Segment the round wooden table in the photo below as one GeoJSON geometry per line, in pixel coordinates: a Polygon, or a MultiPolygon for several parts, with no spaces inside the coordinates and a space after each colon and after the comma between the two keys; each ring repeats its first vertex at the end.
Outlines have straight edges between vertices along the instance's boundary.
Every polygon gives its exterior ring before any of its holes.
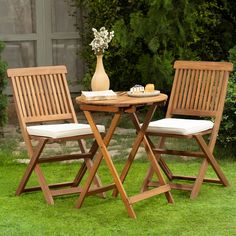
{"type": "Polygon", "coordinates": [[[162,174],[158,163],[152,150],[145,133],[148,126],[158,105],[165,103],[168,97],[164,94],[160,94],[156,96],[144,97],[131,97],[123,93],[118,93],[117,99],[105,100],[87,100],[80,96],[76,98],[76,102],[84,113],[87,120],[91,127],[100,150],[94,159],[94,163],[77,202],[76,207],[79,208],[82,206],[85,196],[114,189],[113,192],[113,196],[117,196],[119,192],[130,217],[136,218],[136,215],[133,209],[132,203],[133,204],[139,201],[159,194],[164,193],[169,203],[173,203],[173,199],[170,192],[171,188],[166,182],[162,174]],[[142,192],[134,196],[128,197],[124,188],[123,184],[140,145],[143,142],[150,163],[159,180],[160,186],[153,189],[142,192]],[[122,113],[129,113],[132,121],[137,132],[137,134],[126,162],[120,176],[118,174],[107,148],[121,117],[122,113]],[[104,158],[113,178],[114,183],[109,185],[100,187],[92,190],[90,188],[93,179],[103,158],[104,158]],[[114,114],[109,127],[104,137],[101,136],[94,121],[92,114],[93,111],[100,112],[110,112],[114,114]],[[148,110],[141,126],[136,111],[139,106],[148,106],[148,110]]]}

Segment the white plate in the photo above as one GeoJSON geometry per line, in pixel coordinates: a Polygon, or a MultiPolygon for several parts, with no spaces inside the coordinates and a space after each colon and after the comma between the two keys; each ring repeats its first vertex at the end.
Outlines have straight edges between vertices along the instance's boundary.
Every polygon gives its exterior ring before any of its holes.
{"type": "Polygon", "coordinates": [[[129,90],[127,93],[128,96],[135,97],[145,97],[156,96],[160,94],[160,91],[158,90],[153,91],[155,92],[151,92],[137,93],[131,93],[129,90]]]}

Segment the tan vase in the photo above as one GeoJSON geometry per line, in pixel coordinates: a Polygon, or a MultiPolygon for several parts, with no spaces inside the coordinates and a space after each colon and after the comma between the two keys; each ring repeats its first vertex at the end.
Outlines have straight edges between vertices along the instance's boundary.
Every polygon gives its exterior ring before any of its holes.
{"type": "Polygon", "coordinates": [[[109,90],[110,84],[109,78],[104,69],[103,62],[103,55],[101,54],[102,55],[97,55],[97,62],[95,72],[92,78],[91,83],[91,87],[92,91],[98,91],[105,90],[109,90]]]}

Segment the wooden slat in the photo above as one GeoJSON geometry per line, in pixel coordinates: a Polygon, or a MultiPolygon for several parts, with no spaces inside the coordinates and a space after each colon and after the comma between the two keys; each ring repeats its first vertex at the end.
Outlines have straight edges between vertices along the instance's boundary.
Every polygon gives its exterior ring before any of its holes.
{"type": "Polygon", "coordinates": [[[61,113],[59,103],[57,94],[55,84],[53,77],[53,75],[49,75],[49,80],[51,84],[52,89],[51,91],[53,99],[54,99],[55,113],[59,114],[61,113]]]}
{"type": "Polygon", "coordinates": [[[39,85],[39,90],[41,101],[42,106],[43,110],[42,116],[43,115],[48,115],[49,113],[49,111],[46,104],[47,104],[45,94],[45,90],[44,92],[43,86],[42,77],[39,75],[36,76],[37,80],[37,81],[39,85]]]}
{"type": "Polygon", "coordinates": [[[22,93],[22,89],[20,83],[18,75],[15,79],[16,80],[12,80],[13,88],[13,89],[15,93],[15,98],[17,103],[19,103],[18,109],[20,109],[22,113],[23,117],[27,116],[27,113],[25,108],[23,95],[22,93]]]}
{"type": "Polygon", "coordinates": [[[209,70],[218,70],[231,71],[233,70],[233,66],[231,63],[225,62],[218,62],[200,61],[185,61],[179,60],[174,63],[174,68],[177,69],[179,68],[183,69],[187,69],[191,68],[192,69],[209,70]]]}
{"type": "Polygon", "coordinates": [[[53,94],[53,84],[51,83],[49,75],[45,75],[46,79],[46,82],[48,90],[48,95],[50,99],[50,105],[52,110],[52,114],[57,114],[56,109],[56,105],[55,98],[53,94]]]}
{"type": "Polygon", "coordinates": [[[54,190],[50,190],[52,196],[59,196],[72,194],[76,194],[81,192],[82,190],[82,188],[80,187],[70,187],[72,188],[60,189],[54,190]]]}
{"type": "Polygon", "coordinates": [[[72,115],[68,113],[69,114],[65,114],[57,115],[59,114],[54,115],[50,115],[40,116],[36,117],[38,116],[30,116],[25,118],[25,122],[28,123],[48,121],[53,121],[66,120],[70,120],[72,119],[72,115]]]}
{"type": "Polygon", "coordinates": [[[87,191],[86,196],[88,196],[96,194],[103,192],[104,192],[114,189],[116,185],[113,183],[105,186],[93,188],[90,188],[88,192],[87,191]]]}
{"type": "Polygon", "coordinates": [[[206,85],[205,93],[203,101],[203,105],[202,107],[205,111],[207,110],[207,106],[209,105],[207,105],[209,90],[210,92],[211,82],[211,78],[210,80],[212,72],[212,71],[207,70],[206,85]]]}
{"type": "Polygon", "coordinates": [[[159,149],[155,148],[154,150],[153,148],[153,152],[161,154],[176,155],[184,156],[199,157],[205,157],[204,153],[200,152],[185,151],[173,150],[163,149],[159,149]]]}
{"type": "Polygon", "coordinates": [[[117,107],[113,107],[101,106],[97,106],[91,105],[81,104],[80,106],[81,110],[95,111],[106,112],[118,112],[119,110],[119,108],[117,107]]]}
{"type": "Polygon", "coordinates": [[[29,102],[29,110],[31,115],[34,116],[36,115],[34,108],[33,100],[30,86],[29,85],[29,78],[26,76],[24,76],[23,79],[25,85],[26,91],[25,90],[25,95],[27,98],[29,102]]]}
{"type": "Polygon", "coordinates": [[[186,69],[185,71],[184,69],[183,74],[181,79],[181,83],[179,84],[180,88],[179,86],[178,98],[177,105],[178,108],[182,108],[183,96],[184,92],[185,84],[187,73],[186,69]]]}
{"type": "MultiPolygon", "coordinates": [[[[171,189],[175,189],[187,191],[191,191],[193,187],[193,185],[188,184],[174,183],[170,182],[167,184],[169,184],[171,189]]],[[[155,181],[152,181],[148,183],[148,186],[151,187],[158,187],[160,186],[159,182],[155,181]]]]}
{"type": "Polygon", "coordinates": [[[54,83],[56,87],[56,93],[58,100],[59,105],[61,113],[65,113],[65,106],[63,102],[62,92],[60,87],[59,84],[59,80],[58,75],[53,75],[54,83]]]}
{"type": "Polygon", "coordinates": [[[184,115],[188,116],[186,115],[193,116],[200,116],[204,117],[205,115],[205,117],[210,116],[214,116],[216,115],[216,111],[209,111],[201,110],[187,109],[183,110],[185,109],[174,109],[173,112],[173,114],[180,115],[184,115]]]}
{"type": "Polygon", "coordinates": [[[68,112],[72,114],[73,118],[72,120],[73,122],[77,122],[77,119],[74,109],[72,109],[73,107],[72,100],[70,98],[70,93],[68,85],[67,87],[67,82],[65,74],[61,74],[60,76],[62,77],[63,81],[64,89],[66,98],[65,103],[68,104],[68,112]]]}
{"type": "MultiPolygon", "coordinates": [[[[59,188],[71,186],[73,185],[73,182],[64,182],[62,183],[50,184],[47,186],[51,189],[55,188],[59,188]]],[[[41,187],[39,186],[32,186],[34,187],[29,187],[24,189],[23,192],[27,192],[40,191],[41,189],[41,187]]]]}
{"type": "Polygon", "coordinates": [[[49,95],[49,89],[46,81],[46,77],[41,75],[42,86],[44,93],[45,103],[46,101],[45,106],[47,108],[48,112],[49,115],[53,114],[53,112],[51,106],[51,101],[49,95]]]}
{"type": "Polygon", "coordinates": [[[218,108],[219,103],[222,92],[221,91],[223,88],[224,72],[219,72],[218,81],[217,89],[216,94],[217,92],[214,105],[213,110],[215,110],[215,112],[218,108]]]}
{"type": "Polygon", "coordinates": [[[215,73],[214,82],[212,88],[212,94],[210,108],[211,111],[214,111],[215,100],[217,97],[217,92],[219,80],[219,73],[217,70],[215,73]]]}
{"type": "Polygon", "coordinates": [[[190,84],[190,80],[191,74],[188,70],[187,72],[187,75],[185,83],[185,87],[184,91],[182,104],[181,108],[185,108],[187,104],[189,94],[190,94],[189,88],[190,84]]]}
{"type": "Polygon", "coordinates": [[[165,184],[167,185],[162,185],[157,188],[145,191],[145,192],[138,194],[129,198],[130,205],[131,204],[133,204],[140,201],[151,197],[156,195],[170,191],[171,189],[169,184],[165,184]]]}
{"type": "Polygon", "coordinates": [[[36,97],[36,91],[34,85],[33,86],[32,76],[29,76],[28,78],[28,82],[31,93],[32,100],[33,104],[32,110],[34,110],[36,116],[39,116],[40,115],[38,103],[38,99],[36,97]]]}
{"type": "Polygon", "coordinates": [[[60,74],[58,76],[59,80],[57,81],[59,81],[59,85],[61,89],[62,96],[64,103],[65,112],[67,113],[71,112],[69,110],[69,107],[66,101],[67,101],[67,95],[64,88],[65,87],[64,80],[63,76],[60,74]]]}
{"type": "Polygon", "coordinates": [[[80,159],[91,158],[91,154],[89,153],[80,153],[78,154],[74,154],[64,155],[56,156],[41,158],[39,159],[38,163],[47,163],[63,161],[70,160],[76,160],[80,159]]]}
{"type": "Polygon", "coordinates": [[[206,110],[208,111],[212,110],[210,109],[211,107],[212,99],[213,97],[212,92],[213,94],[213,89],[212,89],[214,84],[214,80],[216,72],[214,71],[213,71],[210,78],[210,87],[208,96],[207,101],[207,105],[206,110]]]}
{"type": "Polygon", "coordinates": [[[194,109],[194,103],[196,98],[197,88],[197,83],[199,74],[199,70],[195,70],[197,71],[192,72],[194,71],[191,72],[194,73],[193,86],[192,94],[190,102],[190,109],[194,109]]]}
{"type": "Polygon", "coordinates": [[[37,104],[39,111],[39,115],[43,115],[44,113],[41,99],[39,85],[37,79],[37,77],[36,76],[32,76],[33,79],[32,80],[33,85],[35,92],[35,93],[37,104]]]}
{"type": "Polygon", "coordinates": [[[37,75],[47,75],[51,74],[60,73],[66,74],[67,72],[66,68],[63,64],[62,66],[55,66],[39,67],[35,67],[21,68],[17,68],[8,70],[8,76],[10,77],[21,76],[25,76],[32,75],[30,76],[37,75]]]}
{"type": "MultiPolygon", "coordinates": [[[[196,180],[196,176],[187,176],[177,175],[173,175],[172,177],[174,181],[174,179],[185,180],[190,181],[194,181],[196,180]]],[[[205,178],[204,177],[203,182],[215,183],[219,183],[218,184],[222,182],[218,179],[212,178],[205,178]]]]}
{"type": "Polygon", "coordinates": [[[175,73],[174,80],[172,88],[172,90],[175,90],[176,92],[177,93],[172,93],[170,98],[170,102],[168,108],[167,115],[168,117],[170,112],[171,113],[176,106],[177,104],[177,99],[179,94],[178,93],[180,85],[181,82],[179,78],[181,78],[183,71],[184,70],[178,69],[177,69],[175,73]]]}
{"type": "Polygon", "coordinates": [[[206,71],[202,71],[202,79],[201,88],[199,96],[199,102],[197,108],[197,109],[204,110],[203,105],[203,100],[205,95],[206,83],[207,73],[206,71]]]}
{"type": "Polygon", "coordinates": [[[196,84],[197,84],[196,88],[196,92],[194,102],[193,109],[197,109],[199,103],[200,95],[201,88],[202,82],[202,78],[203,72],[201,71],[203,70],[199,71],[199,76],[196,80],[196,84]]]}

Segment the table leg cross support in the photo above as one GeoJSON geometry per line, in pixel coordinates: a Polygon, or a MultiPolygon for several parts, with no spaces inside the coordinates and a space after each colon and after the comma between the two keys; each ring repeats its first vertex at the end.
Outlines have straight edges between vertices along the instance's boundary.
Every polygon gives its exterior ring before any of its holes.
{"type": "MultiPolygon", "coordinates": [[[[135,112],[131,113],[131,118],[137,132],[137,136],[133,144],[133,146],[126,163],[125,166],[122,171],[120,178],[123,184],[127,175],[132,164],[141,142],[143,142],[145,147],[146,152],[151,163],[151,165],[159,180],[161,186],[156,189],[152,190],[146,191],[137,195],[133,197],[131,197],[131,200],[135,202],[148,198],[161,193],[165,193],[167,199],[169,203],[174,203],[173,197],[172,196],[170,192],[171,189],[168,183],[167,185],[161,171],[161,170],[153,152],[148,140],[146,136],[145,135],[146,130],[149,124],[156,109],[157,104],[153,104],[149,109],[147,113],[143,123],[141,127],[140,128],[140,123],[138,118],[135,112]]],[[[117,196],[118,192],[116,188],[113,192],[113,196],[117,196]]]]}
{"type": "Polygon", "coordinates": [[[92,116],[90,111],[84,111],[87,120],[90,125],[93,132],[96,140],[99,147],[99,151],[96,156],[92,167],[90,170],[89,175],[82,190],[77,203],[76,202],[76,207],[79,208],[81,207],[86,196],[102,191],[106,191],[113,188],[113,196],[117,196],[119,192],[128,213],[131,218],[137,218],[133,208],[132,204],[159,194],[164,193],[169,203],[173,203],[174,201],[170,192],[171,188],[165,181],[163,177],[158,163],[153,152],[146,136],[145,137],[145,132],[152,117],[155,111],[157,105],[155,104],[150,106],[143,124],[141,128],[137,115],[131,111],[131,117],[138,134],[134,142],[133,146],[126,163],[123,169],[120,178],[114,165],[110,155],[107,149],[109,143],[119,122],[123,110],[121,110],[115,114],[112,120],[109,128],[104,138],[100,135],[92,116]],[[139,147],[143,141],[145,148],[148,157],[151,163],[151,165],[159,180],[160,186],[150,190],[138,194],[134,196],[128,197],[124,188],[123,183],[128,173],[139,147]],[[93,190],[89,190],[94,177],[103,158],[104,158],[107,165],[109,169],[114,181],[114,186],[110,185],[109,187],[102,187],[98,190],[94,189],[93,190]]]}

